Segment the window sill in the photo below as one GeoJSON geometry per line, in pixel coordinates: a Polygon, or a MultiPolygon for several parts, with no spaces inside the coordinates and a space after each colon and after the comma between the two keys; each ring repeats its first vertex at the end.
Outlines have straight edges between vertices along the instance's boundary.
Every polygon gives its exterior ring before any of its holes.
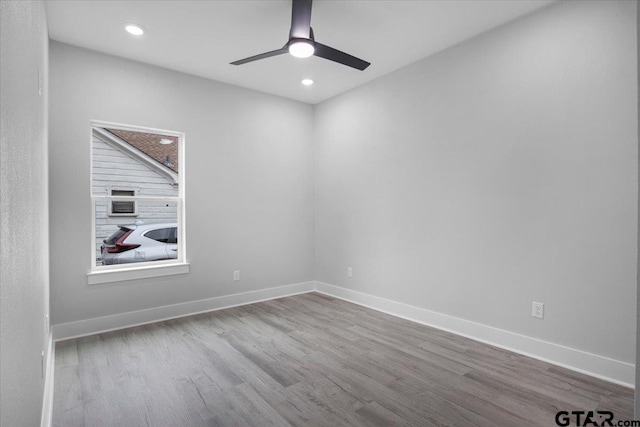
{"type": "Polygon", "coordinates": [[[88,284],[90,285],[133,280],[189,273],[190,263],[175,263],[167,265],[152,265],[132,267],[113,270],[95,271],[87,273],[88,284]]]}

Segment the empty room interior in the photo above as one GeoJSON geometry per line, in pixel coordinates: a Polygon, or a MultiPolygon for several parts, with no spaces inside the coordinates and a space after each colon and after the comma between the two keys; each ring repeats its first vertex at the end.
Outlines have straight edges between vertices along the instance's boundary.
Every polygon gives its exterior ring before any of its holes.
{"type": "Polygon", "coordinates": [[[634,0],[286,0],[206,1],[1,0],[0,423],[3,427],[42,426],[601,426],[640,425],[638,358],[638,175],[638,2],[634,0]]]}

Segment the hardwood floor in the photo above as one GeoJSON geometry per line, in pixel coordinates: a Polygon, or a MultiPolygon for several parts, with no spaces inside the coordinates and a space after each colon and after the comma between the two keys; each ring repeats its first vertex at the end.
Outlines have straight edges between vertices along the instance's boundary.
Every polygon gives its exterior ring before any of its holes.
{"type": "Polygon", "coordinates": [[[632,390],[497,348],[316,293],[310,293],[109,333],[57,343],[53,425],[66,427],[91,426],[319,426],[377,425],[382,426],[553,426],[559,410],[613,410],[616,420],[632,419],[632,390]]]}

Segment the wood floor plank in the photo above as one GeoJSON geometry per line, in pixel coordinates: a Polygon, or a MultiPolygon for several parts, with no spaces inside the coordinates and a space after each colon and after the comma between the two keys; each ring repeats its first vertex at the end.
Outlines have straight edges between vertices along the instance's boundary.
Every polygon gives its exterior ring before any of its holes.
{"type": "Polygon", "coordinates": [[[632,390],[501,349],[320,294],[309,293],[57,343],[53,426],[75,427],[142,426],[178,427],[225,426],[555,426],[555,413],[560,410],[612,410],[618,419],[633,419],[632,390]]]}
{"type": "MultiPolygon", "coordinates": [[[[84,398],[82,392],[78,366],[56,366],[56,377],[53,408],[53,427],[63,427],[67,425],[73,425],[80,426],[85,425],[84,418],[84,398]]],[[[61,355],[59,360],[64,361],[64,356],[61,355]]],[[[58,354],[56,354],[56,359],[58,358],[58,354]]]]}

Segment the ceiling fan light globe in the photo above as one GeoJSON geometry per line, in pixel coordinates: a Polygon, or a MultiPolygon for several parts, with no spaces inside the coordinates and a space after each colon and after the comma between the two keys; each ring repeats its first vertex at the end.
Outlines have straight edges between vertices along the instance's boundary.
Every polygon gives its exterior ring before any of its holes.
{"type": "Polygon", "coordinates": [[[314,53],[315,49],[313,45],[310,41],[306,40],[296,40],[289,43],[288,48],[290,54],[295,57],[300,58],[306,58],[312,56],[314,53]]]}

